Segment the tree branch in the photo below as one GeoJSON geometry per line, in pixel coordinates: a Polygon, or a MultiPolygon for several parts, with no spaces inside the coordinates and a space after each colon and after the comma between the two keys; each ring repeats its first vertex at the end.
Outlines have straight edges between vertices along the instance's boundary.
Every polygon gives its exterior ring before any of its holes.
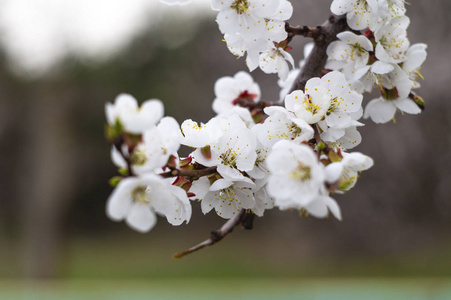
{"type": "Polygon", "coordinates": [[[311,78],[321,76],[327,59],[327,48],[330,43],[337,39],[337,34],[350,29],[347,24],[345,16],[332,16],[322,25],[317,27],[313,32],[311,28],[306,26],[302,27],[291,27],[293,30],[298,32],[305,36],[310,36],[314,38],[314,47],[311,53],[305,60],[304,66],[302,68],[291,89],[291,92],[295,90],[304,90],[306,82],[311,78]]]}
{"type": "MultiPolygon", "coordinates": [[[[211,232],[210,238],[191,248],[182,252],[174,254],[174,258],[179,258],[197,251],[205,247],[213,245],[223,239],[227,235],[232,232],[234,228],[245,221],[247,224],[249,218],[244,217],[249,214],[247,214],[245,209],[241,209],[239,213],[229,220],[219,229],[211,232]]],[[[252,227],[247,226],[246,229],[251,229],[252,227]]]]}
{"type": "Polygon", "coordinates": [[[217,173],[217,167],[207,167],[209,168],[199,169],[174,169],[168,172],[159,175],[165,178],[166,178],[182,176],[189,177],[201,177],[217,173]]]}
{"type": "Polygon", "coordinates": [[[287,21],[285,24],[285,29],[289,34],[290,35],[294,36],[295,35],[299,35],[304,37],[317,38],[321,35],[321,31],[320,27],[312,28],[314,27],[304,26],[291,26],[287,21]]]}

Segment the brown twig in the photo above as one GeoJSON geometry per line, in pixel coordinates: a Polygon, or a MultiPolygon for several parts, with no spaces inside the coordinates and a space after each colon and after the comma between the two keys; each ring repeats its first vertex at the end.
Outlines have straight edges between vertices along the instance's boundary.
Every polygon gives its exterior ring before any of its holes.
{"type": "Polygon", "coordinates": [[[200,177],[207,176],[213,174],[217,172],[217,167],[207,167],[209,168],[199,169],[174,169],[168,172],[160,174],[161,177],[168,178],[181,176],[188,177],[200,177]]]}
{"type": "MultiPolygon", "coordinates": [[[[244,222],[242,221],[249,220],[245,216],[250,214],[246,213],[245,209],[241,209],[239,213],[229,220],[219,229],[211,232],[210,238],[193,247],[181,252],[174,254],[174,258],[180,258],[197,251],[205,247],[213,245],[223,239],[227,235],[232,232],[235,227],[244,222]]],[[[252,228],[252,226],[244,228],[248,229],[252,228]]]]}
{"type": "Polygon", "coordinates": [[[317,27],[315,28],[307,26],[291,26],[287,21],[285,24],[285,30],[292,36],[299,35],[305,37],[314,38],[314,39],[318,38],[321,34],[321,27],[317,27]]]}
{"type": "Polygon", "coordinates": [[[237,105],[241,107],[249,109],[251,111],[255,109],[260,110],[262,110],[267,107],[274,106],[278,106],[282,105],[277,102],[259,101],[261,102],[252,102],[244,100],[239,99],[235,101],[235,105],[237,105]]]}
{"type": "MultiPolygon", "coordinates": [[[[323,142],[323,141],[320,136],[320,132],[318,126],[318,125],[314,124],[316,125],[312,126],[314,130],[314,136],[316,144],[317,145],[319,145],[321,142],[323,146],[324,144],[324,147],[327,147],[327,144],[323,142]]],[[[322,149],[317,149],[317,154],[318,160],[320,160],[322,149]]]]}

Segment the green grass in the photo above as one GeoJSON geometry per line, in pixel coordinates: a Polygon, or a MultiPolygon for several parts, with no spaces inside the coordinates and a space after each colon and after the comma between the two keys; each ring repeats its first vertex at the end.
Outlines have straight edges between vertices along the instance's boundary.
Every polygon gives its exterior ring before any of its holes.
{"type": "Polygon", "coordinates": [[[68,251],[64,269],[66,277],[75,279],[92,278],[208,278],[316,278],[347,277],[354,278],[395,277],[417,278],[432,277],[451,277],[451,249],[438,251],[423,252],[392,256],[357,256],[335,257],[314,256],[307,258],[292,252],[288,249],[277,251],[275,246],[270,252],[259,249],[259,243],[254,240],[244,240],[239,237],[228,239],[212,247],[204,249],[181,259],[172,259],[172,254],[188,246],[185,241],[153,239],[120,241],[115,239],[107,240],[86,240],[74,242],[68,251]]]}
{"type": "MultiPolygon", "coordinates": [[[[402,255],[358,256],[353,255],[330,257],[318,255],[306,257],[297,253],[293,248],[284,249],[285,244],[272,245],[269,249],[263,248],[257,239],[245,239],[246,235],[236,232],[233,236],[214,246],[180,259],[173,259],[172,254],[193,245],[185,240],[160,236],[149,237],[136,234],[127,234],[123,236],[71,239],[66,247],[59,265],[59,278],[80,280],[87,279],[121,279],[125,278],[136,279],[172,279],[199,278],[218,279],[251,278],[256,279],[279,278],[444,278],[451,278],[451,247],[445,246],[427,251],[411,252],[402,255]]],[[[20,278],[19,259],[17,255],[0,255],[0,278],[9,279],[20,278]]],[[[20,253],[12,247],[11,252],[20,253]]],[[[196,236],[190,240],[196,240],[196,236]]]]}

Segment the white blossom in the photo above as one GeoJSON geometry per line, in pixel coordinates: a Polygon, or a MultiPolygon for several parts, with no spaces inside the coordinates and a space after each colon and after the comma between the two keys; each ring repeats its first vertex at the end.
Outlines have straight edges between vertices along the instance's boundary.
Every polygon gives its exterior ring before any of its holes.
{"type": "Polygon", "coordinates": [[[384,17],[384,15],[381,15],[381,0],[333,0],[330,8],[332,13],[336,15],[342,15],[346,14],[347,22],[350,27],[355,30],[362,30],[368,27],[373,30],[377,26],[380,19],[384,17]]]}
{"type": "Polygon", "coordinates": [[[161,101],[156,99],[147,100],[139,107],[136,99],[132,96],[128,94],[121,94],[116,97],[114,104],[108,103],[105,106],[106,117],[109,125],[114,125],[118,120],[125,131],[134,134],[140,134],[145,130],[155,126],[164,114],[164,107],[161,101]]]}
{"type": "Polygon", "coordinates": [[[345,129],[345,131],[344,135],[335,141],[334,144],[338,147],[344,149],[351,149],[357,146],[361,143],[362,139],[361,135],[358,131],[356,126],[352,126],[345,129]]]}
{"type": "Polygon", "coordinates": [[[293,113],[282,107],[276,107],[274,106],[265,108],[264,111],[268,116],[264,123],[255,125],[252,130],[254,131],[262,145],[267,147],[271,147],[280,140],[291,140],[297,143],[301,143],[310,140],[313,136],[313,128],[305,121],[295,116],[293,113]]]}
{"type": "Polygon", "coordinates": [[[405,0],[382,0],[381,3],[382,1],[383,10],[388,10],[389,16],[389,18],[394,18],[403,16],[406,12],[405,5],[405,0]]]}
{"type": "Polygon", "coordinates": [[[411,22],[407,16],[402,17],[393,19],[389,22],[385,24],[379,29],[374,33],[375,39],[377,43],[375,49],[375,54],[378,60],[385,62],[392,63],[399,63],[406,60],[405,53],[410,44],[407,35],[407,28],[411,22]]]}
{"type": "Polygon", "coordinates": [[[262,217],[264,213],[264,211],[270,209],[274,208],[275,203],[275,199],[268,194],[267,189],[267,180],[257,180],[256,183],[257,187],[255,188],[256,190],[254,193],[255,202],[255,206],[252,208],[252,212],[256,214],[257,216],[262,217]]]}
{"type": "Polygon", "coordinates": [[[214,142],[208,144],[209,157],[206,156],[204,149],[199,148],[194,151],[192,155],[196,162],[208,167],[216,166],[219,174],[228,180],[239,181],[245,181],[252,182],[249,178],[245,177],[242,173],[253,169],[257,156],[256,151],[257,140],[255,135],[246,125],[238,115],[233,115],[227,119],[217,118],[218,122],[218,126],[222,131],[214,142]]]}
{"type": "Polygon", "coordinates": [[[405,54],[406,58],[402,64],[402,68],[406,73],[413,84],[411,88],[417,88],[421,85],[417,82],[418,77],[422,78],[421,72],[421,67],[425,60],[427,56],[426,48],[427,50],[427,45],[422,43],[411,45],[405,54]]]}
{"type": "Polygon", "coordinates": [[[376,123],[386,123],[393,119],[397,110],[398,110],[404,113],[413,114],[420,114],[421,110],[414,101],[408,98],[399,98],[395,100],[386,100],[381,97],[370,101],[367,105],[365,109],[364,118],[371,118],[372,121],[376,123]]]}
{"type": "Polygon", "coordinates": [[[331,104],[331,100],[328,94],[327,89],[321,86],[315,86],[305,93],[301,90],[297,90],[293,92],[286,96],[285,100],[285,104],[288,110],[294,113],[297,118],[301,119],[310,124],[316,123],[324,118],[331,104]]]}
{"type": "Polygon", "coordinates": [[[249,101],[258,102],[261,94],[259,85],[255,83],[251,75],[246,72],[240,71],[232,77],[222,77],[217,80],[214,87],[215,97],[216,97],[213,102],[213,110],[218,114],[231,111],[235,106],[234,100],[235,101],[242,98],[249,101]]]}
{"type": "Polygon", "coordinates": [[[276,205],[282,209],[296,208],[300,209],[313,201],[318,196],[320,189],[324,184],[324,167],[319,163],[315,154],[311,148],[305,145],[300,145],[287,141],[280,141],[273,146],[272,151],[267,160],[268,169],[271,171],[267,187],[269,194],[275,198],[276,205]]]}
{"type": "Polygon", "coordinates": [[[367,170],[373,166],[374,164],[373,160],[370,157],[358,152],[350,153],[343,152],[343,158],[340,162],[336,162],[329,164],[326,168],[326,179],[329,183],[333,183],[338,182],[338,188],[342,191],[347,191],[354,187],[357,181],[358,177],[358,172],[362,171],[367,170]]]}
{"type": "Polygon", "coordinates": [[[330,211],[334,217],[341,221],[342,217],[340,208],[335,200],[329,196],[325,189],[322,189],[322,193],[319,194],[312,202],[302,208],[307,212],[307,213],[315,217],[320,218],[324,218],[328,216],[330,211]]]}
{"type": "Polygon", "coordinates": [[[247,51],[247,56],[246,63],[250,71],[254,70],[259,64],[259,53],[264,52],[274,44],[282,41],[287,38],[287,33],[285,30],[285,21],[291,17],[293,10],[291,3],[286,0],[212,0],[212,9],[218,11],[217,20],[220,30],[224,34],[224,38],[230,51],[235,55],[242,57],[247,51]]]}
{"type": "Polygon", "coordinates": [[[328,69],[341,71],[345,74],[347,79],[350,79],[355,70],[359,68],[367,65],[369,58],[369,52],[373,51],[373,45],[369,39],[362,35],[357,35],[354,33],[348,31],[337,34],[338,40],[331,43],[327,49],[328,60],[325,67],[328,69]]]}
{"type": "Polygon", "coordinates": [[[363,85],[364,91],[371,92],[373,85],[383,91],[384,89],[389,90],[393,90],[399,98],[407,98],[414,84],[406,72],[402,70],[398,64],[379,61],[374,62],[376,63],[361,68],[355,71],[355,79],[359,79],[363,85]]]}
{"type": "Polygon", "coordinates": [[[289,71],[289,67],[288,62],[294,67],[294,61],[291,55],[287,52],[281,48],[273,47],[264,52],[260,54],[259,65],[260,69],[264,72],[268,74],[277,73],[282,80],[286,80],[288,76],[289,71]]]}
{"type": "Polygon", "coordinates": [[[271,18],[281,2],[278,0],[212,0],[211,5],[212,9],[218,11],[217,22],[222,33],[234,34],[238,33],[242,36],[252,39],[259,38],[265,34],[266,28],[266,23],[265,19],[271,19],[271,18]]]}
{"type": "Polygon", "coordinates": [[[183,137],[182,136],[179,125],[175,119],[171,117],[165,117],[159,122],[158,126],[147,130],[143,133],[142,142],[137,145],[131,154],[130,158],[134,173],[141,174],[148,172],[152,172],[159,168],[163,168],[171,155],[176,155],[183,137]]]}
{"type": "MultiPolygon", "coordinates": [[[[110,156],[113,163],[116,167],[121,168],[127,168],[127,163],[126,161],[120,152],[115,146],[112,146],[111,149],[110,156]]],[[[128,151],[125,149],[123,149],[127,147],[122,147],[121,151],[126,152],[124,151],[128,151]]]]}
{"type": "Polygon", "coordinates": [[[184,136],[182,140],[181,144],[192,147],[196,148],[200,148],[210,144],[216,142],[222,133],[220,126],[219,118],[212,118],[205,124],[199,124],[190,119],[184,121],[181,126],[182,132],[184,136]]]}
{"type": "Polygon", "coordinates": [[[321,131],[321,138],[325,141],[334,143],[345,135],[347,128],[364,125],[356,121],[362,116],[362,109],[361,105],[363,96],[352,89],[350,85],[343,74],[337,71],[333,71],[320,78],[313,78],[306,82],[305,94],[301,91],[296,91],[286,97],[286,106],[289,111],[293,111],[297,117],[301,118],[311,124],[317,123],[321,131]]]}
{"type": "Polygon", "coordinates": [[[270,152],[270,148],[264,145],[258,141],[258,146],[257,146],[255,151],[257,155],[254,165],[254,166],[251,170],[247,171],[247,173],[250,177],[255,179],[262,180],[268,177],[270,173],[268,169],[267,170],[266,160],[270,152]]]}
{"type": "Polygon", "coordinates": [[[189,222],[191,215],[191,206],[184,190],[178,187],[172,185],[167,181],[156,175],[152,174],[147,174],[139,177],[129,177],[121,180],[109,198],[107,204],[106,210],[107,214],[112,220],[117,221],[125,220],[130,227],[141,232],[147,232],[155,226],[156,222],[156,213],[163,214],[172,225],[179,225],[184,221],[189,222]]]}
{"type": "Polygon", "coordinates": [[[255,199],[253,193],[254,184],[247,182],[234,182],[224,179],[217,179],[211,186],[207,194],[202,198],[201,204],[202,212],[206,214],[214,208],[218,216],[227,219],[231,218],[243,209],[252,209],[255,205],[255,199]]]}

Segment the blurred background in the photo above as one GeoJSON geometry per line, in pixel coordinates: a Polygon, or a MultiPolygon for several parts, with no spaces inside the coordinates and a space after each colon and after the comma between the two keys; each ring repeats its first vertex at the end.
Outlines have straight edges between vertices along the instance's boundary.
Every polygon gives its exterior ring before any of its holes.
{"type": "MultiPolygon", "coordinates": [[[[366,120],[362,129],[363,143],[355,149],[375,158],[375,167],[363,173],[355,188],[344,196],[336,196],[343,211],[343,221],[301,218],[294,212],[267,211],[264,218],[258,218],[252,231],[236,230],[221,243],[179,260],[173,259],[171,254],[187,249],[208,237],[210,231],[220,227],[224,221],[212,213],[204,217],[197,202],[193,204],[193,217],[189,224],[174,228],[161,218],[149,234],[135,233],[123,223],[113,223],[105,215],[105,203],[112,190],[107,180],[117,173],[109,158],[110,147],[104,137],[104,105],[121,92],[131,93],[141,102],[150,98],[159,98],[165,103],[166,115],[174,116],[180,123],[187,118],[204,122],[212,117],[213,84],[220,76],[231,76],[240,70],[247,70],[243,59],[237,60],[226,48],[207,0],[194,0],[187,6],[166,7],[155,0],[124,1],[90,0],[1,0],[0,8],[0,299],[71,299],[87,298],[98,299],[180,299],[180,293],[198,299],[224,299],[232,297],[251,299],[285,298],[327,299],[451,299],[451,118],[451,100],[447,89],[451,82],[451,39],[449,15],[451,2],[447,0],[422,1],[411,0],[407,8],[411,23],[408,34],[412,43],[428,43],[428,58],[421,72],[425,78],[418,93],[426,100],[426,110],[419,116],[398,116],[396,124],[376,125],[366,120]]],[[[330,1],[293,0],[294,14],[291,24],[317,26],[328,18],[330,1]]],[[[264,100],[278,100],[277,76],[256,71],[252,74],[261,87],[264,100]]],[[[307,39],[297,39],[291,52],[298,62],[307,39]]]]}

